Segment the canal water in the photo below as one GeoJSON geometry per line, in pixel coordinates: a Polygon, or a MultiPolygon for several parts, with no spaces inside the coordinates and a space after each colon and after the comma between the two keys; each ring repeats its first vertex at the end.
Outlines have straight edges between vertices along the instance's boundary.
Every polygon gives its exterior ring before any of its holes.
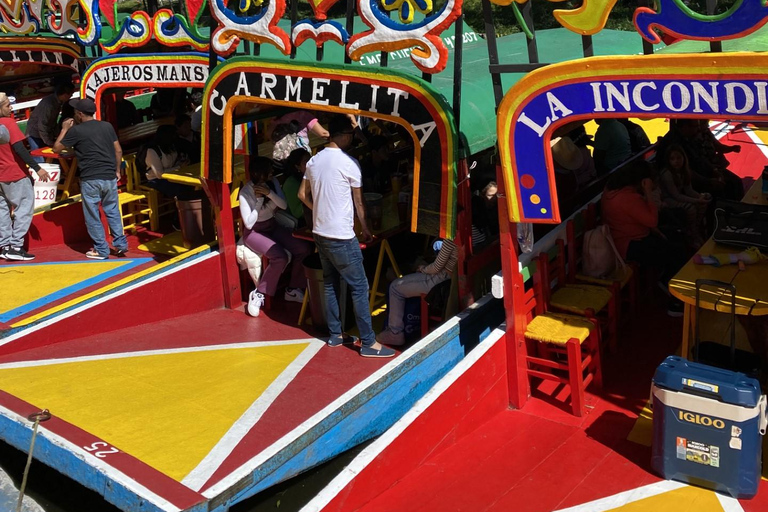
{"type": "MultiPolygon", "coordinates": [[[[299,510],[337,475],[370,442],[358,446],[321,465],[278,485],[266,490],[231,508],[231,512],[264,512],[269,511],[294,512],[299,510]]],[[[33,461],[29,473],[26,494],[33,498],[46,512],[119,512],[119,509],[108,503],[98,494],[85,488],[54,470],[37,461],[33,461]]],[[[19,487],[26,461],[26,454],[0,441],[0,465],[19,487]]]]}

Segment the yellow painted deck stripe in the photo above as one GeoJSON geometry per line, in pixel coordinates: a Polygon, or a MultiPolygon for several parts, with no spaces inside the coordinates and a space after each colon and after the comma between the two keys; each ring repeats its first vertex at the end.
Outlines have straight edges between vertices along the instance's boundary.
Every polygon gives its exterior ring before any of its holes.
{"type": "Polygon", "coordinates": [[[609,510],[619,512],[724,512],[724,508],[713,491],[687,486],[660,494],[635,501],[626,504],[609,510]]]}
{"type": "Polygon", "coordinates": [[[52,294],[70,286],[75,285],[108,271],[124,265],[123,259],[99,262],[81,262],[26,265],[5,265],[0,268],[0,273],[3,283],[3,292],[0,296],[0,314],[12,310],[52,294]]]}
{"type": "Polygon", "coordinates": [[[71,300],[29,317],[11,325],[12,328],[21,327],[31,324],[51,315],[87,301],[114,289],[130,284],[130,283],[148,275],[153,274],[193,256],[201,253],[212,247],[216,243],[212,243],[195,248],[188,252],[156,265],[131,275],[84,295],[75,298],[71,300]]]}
{"type": "Polygon", "coordinates": [[[198,351],[166,353],[48,364],[0,369],[0,378],[4,390],[89,432],[180,482],[209,452],[230,428],[274,380],[299,356],[310,343],[300,342],[290,344],[198,351]]]}

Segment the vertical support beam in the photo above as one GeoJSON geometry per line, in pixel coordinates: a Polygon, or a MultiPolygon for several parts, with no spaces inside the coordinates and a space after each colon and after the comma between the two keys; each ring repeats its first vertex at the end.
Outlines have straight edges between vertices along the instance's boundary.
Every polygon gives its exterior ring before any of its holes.
{"type": "MultiPolygon", "coordinates": [[[[643,54],[648,55],[654,54],[653,45],[647,41],[643,38],[641,38],[642,44],[643,54]]],[[[651,3],[650,0],[637,0],[638,7],[650,7],[651,3]]]]}
{"type": "MultiPolygon", "coordinates": [[[[492,8],[489,0],[482,0],[483,13],[486,42],[489,58],[489,63],[492,67],[499,64],[498,52],[494,22],[493,17],[492,8]]],[[[497,108],[503,98],[504,92],[502,85],[500,73],[491,73],[494,95],[497,108]]]]}
{"type": "Polygon", "coordinates": [[[501,167],[497,164],[498,203],[500,234],[500,244],[502,267],[502,274],[504,282],[504,303],[506,319],[506,334],[507,366],[509,399],[511,407],[519,409],[526,403],[530,395],[530,387],[527,371],[527,347],[522,326],[526,324],[522,310],[523,303],[524,287],[519,271],[516,234],[516,225],[509,222],[506,192],[501,167]],[[518,303],[520,308],[515,309],[518,303]]]}
{"type": "Polygon", "coordinates": [[[470,257],[471,227],[472,220],[471,215],[471,193],[467,160],[462,156],[458,162],[457,173],[457,199],[458,205],[456,246],[458,251],[458,262],[457,266],[458,276],[459,311],[463,310],[476,301],[473,293],[472,278],[467,272],[467,263],[470,257]]]}
{"type": "MultiPolygon", "coordinates": [[[[454,29],[454,52],[453,89],[452,108],[456,125],[457,133],[461,134],[461,105],[462,83],[463,75],[462,71],[463,61],[463,37],[464,15],[462,13],[455,22],[454,29]]],[[[463,158],[465,156],[462,152],[459,157],[463,158]]],[[[462,179],[460,176],[459,182],[460,184],[462,179]]],[[[462,140],[460,135],[459,140],[462,140]]]]}
{"type": "MultiPolygon", "coordinates": [[[[706,0],[706,15],[714,15],[717,6],[718,0],[706,0]]],[[[722,52],[722,41],[710,41],[710,48],[711,52],[722,52]]]]}
{"type": "Polygon", "coordinates": [[[230,192],[228,184],[206,179],[201,179],[203,187],[214,209],[220,259],[222,282],[225,306],[230,309],[238,308],[242,302],[238,265],[236,259],[236,245],[232,207],[230,200],[230,192]]]}
{"type": "MultiPolygon", "coordinates": [[[[355,0],[347,0],[346,13],[346,30],[349,35],[354,34],[354,25],[355,5],[355,0]]],[[[345,47],[345,57],[344,59],[346,64],[351,63],[351,59],[345,47]]]]}
{"type": "MultiPolygon", "coordinates": [[[[291,27],[291,31],[289,35],[290,36],[291,44],[290,58],[295,60],[296,54],[296,48],[293,42],[293,30],[297,22],[298,14],[298,0],[291,0],[291,11],[290,15],[291,27]]],[[[318,58],[318,60],[322,60],[322,58],[318,58]]]]}
{"type": "Polygon", "coordinates": [[[586,35],[582,36],[582,40],[583,56],[586,57],[590,57],[594,55],[592,36],[586,35]]]}
{"type": "Polygon", "coordinates": [[[538,50],[535,33],[535,28],[532,13],[532,0],[528,0],[522,7],[522,14],[526,24],[534,37],[527,39],[527,48],[530,63],[538,63],[539,61],[538,50]]]}

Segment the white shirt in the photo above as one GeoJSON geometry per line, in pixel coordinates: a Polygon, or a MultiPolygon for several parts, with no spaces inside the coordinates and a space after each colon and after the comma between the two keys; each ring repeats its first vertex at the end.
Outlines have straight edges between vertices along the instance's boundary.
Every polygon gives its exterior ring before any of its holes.
{"type": "Polygon", "coordinates": [[[285,209],[287,205],[277,180],[273,179],[273,184],[277,187],[275,192],[271,190],[267,197],[271,200],[265,202],[265,197],[261,196],[257,197],[253,189],[253,184],[249,181],[242,186],[239,195],[239,206],[242,220],[247,229],[251,229],[256,222],[262,222],[273,218],[275,209],[285,209]]]}
{"type": "Polygon", "coordinates": [[[304,179],[309,181],[313,203],[313,233],[326,238],[345,240],[355,238],[354,225],[354,207],[352,195],[352,188],[358,188],[362,186],[360,166],[358,162],[349,156],[340,149],[327,147],[311,158],[307,164],[304,179]]]}

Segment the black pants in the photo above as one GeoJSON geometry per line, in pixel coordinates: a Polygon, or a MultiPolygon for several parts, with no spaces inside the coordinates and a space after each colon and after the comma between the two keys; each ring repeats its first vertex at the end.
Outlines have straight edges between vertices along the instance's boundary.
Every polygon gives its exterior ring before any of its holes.
{"type": "Polygon", "coordinates": [[[652,234],[642,239],[631,241],[627,251],[627,260],[645,266],[657,269],[661,272],[661,279],[665,284],[684,266],[688,259],[687,253],[684,246],[652,234]]]}

